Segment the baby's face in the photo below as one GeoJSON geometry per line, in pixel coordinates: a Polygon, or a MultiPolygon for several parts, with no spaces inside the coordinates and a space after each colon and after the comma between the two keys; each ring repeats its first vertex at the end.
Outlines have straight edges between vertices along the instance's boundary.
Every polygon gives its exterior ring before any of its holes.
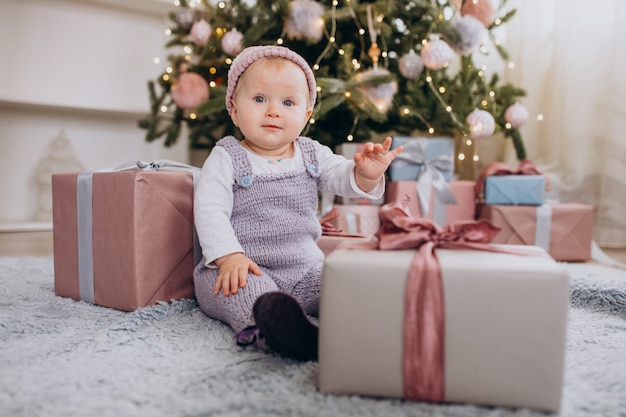
{"type": "Polygon", "coordinates": [[[304,73],[300,67],[289,60],[271,59],[263,59],[250,65],[240,77],[233,99],[233,110],[231,116],[235,125],[239,127],[246,140],[258,148],[274,153],[287,148],[299,136],[312,113],[308,100],[309,92],[307,81],[304,73]]]}

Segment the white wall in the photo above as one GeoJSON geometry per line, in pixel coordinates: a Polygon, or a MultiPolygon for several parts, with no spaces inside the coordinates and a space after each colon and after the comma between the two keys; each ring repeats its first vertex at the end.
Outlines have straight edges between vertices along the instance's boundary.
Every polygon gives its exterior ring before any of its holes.
{"type": "Polygon", "coordinates": [[[111,167],[133,160],[169,159],[187,162],[188,152],[184,139],[174,148],[165,148],[160,142],[149,144],[144,139],[144,131],[137,127],[137,121],[148,112],[149,103],[147,81],[156,78],[166,65],[165,36],[164,31],[170,24],[167,13],[172,7],[159,0],[137,0],[130,2],[111,0],[0,0],[0,222],[20,222],[33,220],[37,207],[36,165],[46,154],[49,143],[64,131],[86,169],[111,167]],[[157,66],[153,61],[156,56],[162,60],[157,66]]]}

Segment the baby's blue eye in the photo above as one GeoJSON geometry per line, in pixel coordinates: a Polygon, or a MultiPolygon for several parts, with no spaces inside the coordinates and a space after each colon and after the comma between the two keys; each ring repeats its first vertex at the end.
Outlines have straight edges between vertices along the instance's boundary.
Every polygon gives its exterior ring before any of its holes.
{"type": "Polygon", "coordinates": [[[259,103],[263,103],[265,100],[264,98],[260,96],[255,96],[257,97],[254,97],[255,102],[259,103]]]}
{"type": "Polygon", "coordinates": [[[293,101],[291,100],[285,100],[283,103],[285,106],[290,107],[294,105],[293,101]]]}

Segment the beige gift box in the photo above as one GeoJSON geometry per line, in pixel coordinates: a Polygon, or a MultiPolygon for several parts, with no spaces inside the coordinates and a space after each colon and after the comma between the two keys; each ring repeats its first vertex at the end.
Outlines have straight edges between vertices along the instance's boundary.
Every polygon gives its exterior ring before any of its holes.
{"type": "MultiPolygon", "coordinates": [[[[471,250],[436,249],[442,272],[445,309],[445,340],[444,345],[445,401],[511,407],[524,407],[556,412],[560,407],[564,362],[567,316],[569,297],[569,278],[565,270],[539,247],[515,246],[536,252],[540,256],[526,256],[471,250]]],[[[406,276],[415,250],[390,251],[337,249],[326,258],[323,272],[320,312],[319,366],[319,389],[326,393],[389,397],[403,397],[403,324],[406,276]]]]}

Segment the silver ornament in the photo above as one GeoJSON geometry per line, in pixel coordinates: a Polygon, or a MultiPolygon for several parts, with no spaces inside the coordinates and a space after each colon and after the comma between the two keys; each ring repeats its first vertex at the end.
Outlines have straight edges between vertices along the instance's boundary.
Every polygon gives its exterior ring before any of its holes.
{"type": "Polygon", "coordinates": [[[399,61],[399,71],[402,76],[408,79],[414,79],[419,77],[423,71],[424,65],[419,55],[412,49],[408,53],[402,56],[399,61]]]}
{"type": "Polygon", "coordinates": [[[190,28],[193,23],[195,19],[194,13],[188,8],[183,7],[178,10],[176,14],[175,19],[177,23],[181,28],[186,29],[190,28]]]}
{"type": "MultiPolygon", "coordinates": [[[[393,103],[393,99],[398,89],[397,81],[390,82],[371,87],[359,88],[359,89],[368,99],[374,105],[383,113],[387,112],[393,103]]],[[[376,69],[372,69],[356,74],[357,81],[361,81],[375,76],[388,75],[390,72],[383,68],[378,68],[376,69]]]]}
{"type": "Polygon", "coordinates": [[[470,136],[474,139],[481,139],[486,138],[490,136],[494,133],[495,129],[495,121],[493,116],[488,112],[484,110],[475,109],[467,116],[466,121],[469,126],[470,130],[470,136]]]}
{"type": "Polygon", "coordinates": [[[454,53],[450,46],[444,41],[436,37],[429,40],[422,48],[420,52],[420,56],[425,67],[432,70],[438,70],[447,66],[454,53]]]}
{"type": "Polygon", "coordinates": [[[323,35],[323,23],[321,19],[324,12],[323,6],[318,2],[311,0],[295,0],[290,3],[289,8],[290,13],[284,27],[288,38],[300,40],[301,39],[317,42],[321,40],[323,35]]]}
{"type": "Polygon", "coordinates": [[[460,41],[452,46],[456,50],[462,54],[467,55],[473,52],[478,45],[482,42],[486,34],[486,30],[482,23],[477,19],[470,15],[461,16],[457,15],[452,24],[456,30],[460,38],[460,41]]]}

